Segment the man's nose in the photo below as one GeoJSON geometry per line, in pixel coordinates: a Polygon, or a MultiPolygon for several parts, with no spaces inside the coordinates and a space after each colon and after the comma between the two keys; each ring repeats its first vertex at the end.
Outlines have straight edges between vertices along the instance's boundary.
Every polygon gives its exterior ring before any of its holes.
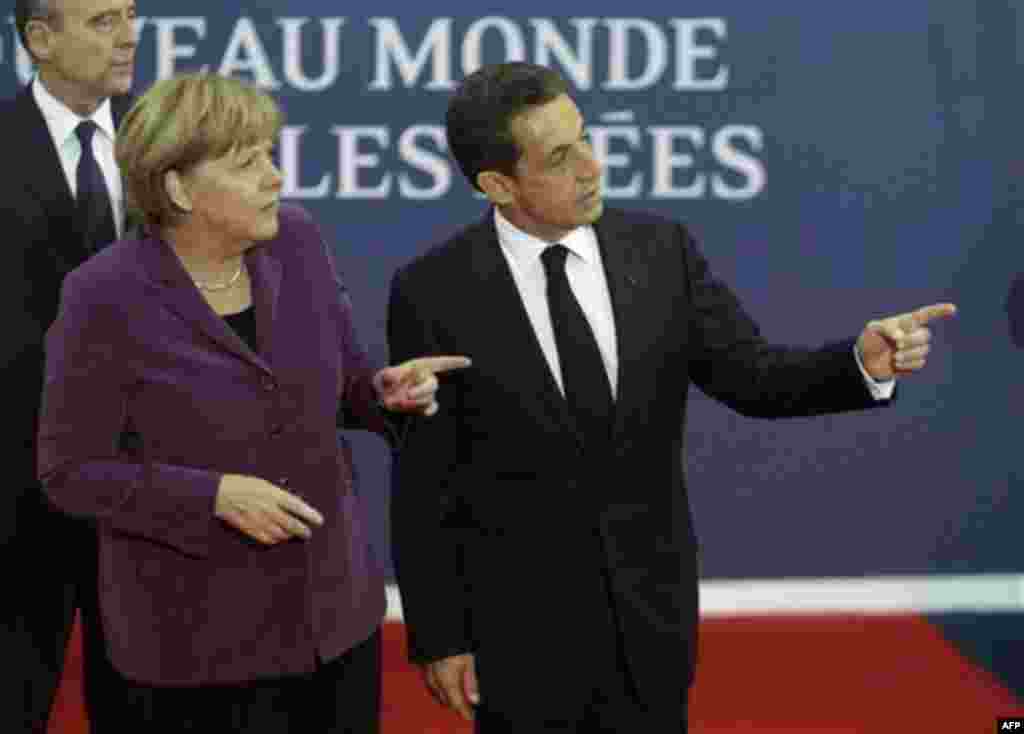
{"type": "Polygon", "coordinates": [[[120,26],[120,31],[117,40],[118,46],[136,46],[138,42],[137,22],[135,18],[125,18],[120,26]]]}
{"type": "Polygon", "coordinates": [[[589,180],[598,177],[602,174],[602,166],[600,161],[595,154],[592,148],[588,145],[581,145],[579,156],[578,174],[581,179],[589,180]]]}

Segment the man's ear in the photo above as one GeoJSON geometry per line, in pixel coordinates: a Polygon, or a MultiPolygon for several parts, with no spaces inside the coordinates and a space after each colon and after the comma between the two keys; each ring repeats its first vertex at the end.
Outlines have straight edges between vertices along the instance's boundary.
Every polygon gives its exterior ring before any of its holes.
{"type": "Polygon", "coordinates": [[[39,18],[28,20],[25,27],[26,42],[28,46],[27,50],[32,58],[37,61],[47,61],[51,58],[53,50],[53,31],[47,21],[39,18]]]}
{"type": "Polygon", "coordinates": [[[491,202],[497,206],[504,206],[514,202],[518,194],[518,187],[514,179],[498,171],[488,170],[479,173],[476,178],[476,183],[491,202]]]}

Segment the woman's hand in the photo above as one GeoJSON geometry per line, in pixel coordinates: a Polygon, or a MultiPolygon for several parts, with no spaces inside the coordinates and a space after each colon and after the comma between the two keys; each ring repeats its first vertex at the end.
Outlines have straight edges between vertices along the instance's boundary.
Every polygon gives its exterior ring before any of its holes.
{"type": "Polygon", "coordinates": [[[438,356],[436,357],[422,357],[380,370],[374,375],[373,382],[380,402],[388,411],[408,413],[430,416],[436,413],[439,407],[435,397],[439,384],[437,375],[448,371],[466,368],[472,364],[470,359],[460,356],[438,356]]]}
{"type": "Polygon", "coordinates": [[[275,545],[294,537],[308,539],[312,533],[309,525],[322,526],[323,519],[320,513],[296,496],[262,479],[250,476],[227,474],[221,478],[215,505],[216,516],[248,536],[267,545],[275,545]]]}

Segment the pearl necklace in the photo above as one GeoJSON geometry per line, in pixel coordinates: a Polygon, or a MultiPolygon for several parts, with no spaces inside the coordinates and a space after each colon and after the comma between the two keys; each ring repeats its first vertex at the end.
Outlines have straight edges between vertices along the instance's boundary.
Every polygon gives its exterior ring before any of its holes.
{"type": "Polygon", "coordinates": [[[198,279],[192,278],[195,284],[201,290],[209,292],[217,292],[226,290],[232,288],[237,282],[242,274],[244,261],[239,264],[237,271],[225,282],[202,281],[198,279]]]}

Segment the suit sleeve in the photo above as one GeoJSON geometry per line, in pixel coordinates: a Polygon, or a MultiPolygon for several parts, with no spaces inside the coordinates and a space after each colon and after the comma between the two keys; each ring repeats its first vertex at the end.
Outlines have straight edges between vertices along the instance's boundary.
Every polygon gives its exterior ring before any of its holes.
{"type": "Polygon", "coordinates": [[[209,554],[215,538],[228,531],[213,514],[221,474],[182,466],[143,462],[118,452],[119,440],[127,421],[127,397],[131,387],[129,335],[123,327],[131,321],[101,295],[112,286],[86,282],[76,270],[65,281],[58,318],[47,334],[47,355],[39,433],[38,473],[50,500],[67,513],[95,518],[98,524],[129,534],[141,536],[173,547],[186,554],[203,557],[209,554]]]}
{"type": "Polygon", "coordinates": [[[827,344],[817,349],[769,344],[762,336],[759,328],[730,289],[713,275],[707,262],[684,228],[678,226],[692,306],[690,377],[702,391],[744,415],[765,418],[800,417],[870,408],[888,403],[873,398],[856,363],[853,338],[827,344]]]}
{"type": "Polygon", "coordinates": [[[338,417],[338,426],[347,429],[361,429],[379,434],[393,445],[400,443],[403,423],[402,417],[389,414],[379,403],[376,389],[373,384],[375,370],[358,340],[352,321],[351,304],[348,296],[339,280],[339,299],[341,306],[344,352],[342,358],[344,373],[341,383],[338,417]]]}
{"type": "Polygon", "coordinates": [[[7,184],[2,184],[3,200],[19,202],[0,214],[0,229],[9,234],[3,278],[0,288],[0,313],[5,314],[5,336],[0,347],[0,380],[8,389],[5,399],[5,424],[13,429],[13,450],[8,451],[8,501],[0,515],[0,543],[5,545],[17,535],[17,525],[23,502],[35,502],[38,489],[35,467],[34,434],[37,427],[43,360],[43,328],[32,302],[34,280],[29,258],[33,241],[26,233],[42,215],[33,203],[25,202],[24,195],[13,199],[7,184]]]}
{"type": "MultiPolygon", "coordinates": [[[[392,475],[391,522],[393,557],[409,639],[410,659],[418,664],[472,651],[467,591],[461,570],[463,549],[457,524],[452,522],[455,502],[454,471],[458,461],[460,372],[442,379],[438,394],[440,409],[433,417],[410,419],[402,449],[396,453],[392,475]]],[[[444,353],[426,294],[416,295],[403,270],[392,281],[387,317],[388,339],[393,362],[418,356],[444,353]]]]}
{"type": "Polygon", "coordinates": [[[316,240],[332,282],[331,305],[339,335],[342,352],[340,361],[342,372],[339,378],[339,402],[337,414],[338,428],[367,430],[379,434],[394,445],[398,439],[400,420],[391,416],[379,405],[373,379],[377,368],[370,360],[357,334],[353,319],[353,307],[349,292],[337,269],[330,247],[319,228],[303,209],[302,215],[312,237],[316,240]]]}

